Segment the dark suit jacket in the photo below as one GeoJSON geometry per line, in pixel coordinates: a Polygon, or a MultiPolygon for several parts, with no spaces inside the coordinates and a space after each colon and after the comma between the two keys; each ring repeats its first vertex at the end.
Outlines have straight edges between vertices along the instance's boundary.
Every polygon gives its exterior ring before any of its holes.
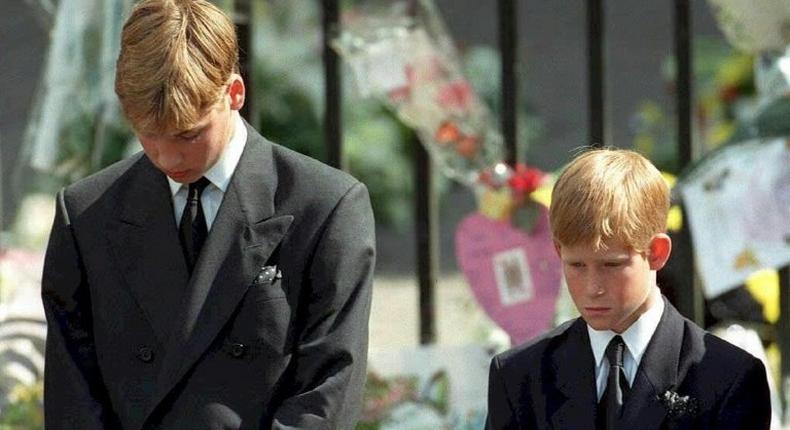
{"type": "MultiPolygon", "coordinates": [[[[681,429],[768,429],[770,424],[770,401],[765,369],[761,362],[746,352],[706,332],[682,316],[665,300],[665,309],[658,326],[643,356],[624,409],[620,428],[630,430],[681,429]],[[688,396],[696,403],[697,411],[683,414],[678,407],[671,412],[659,398],[668,389],[682,396],[688,396]]],[[[585,322],[579,318],[568,322],[538,339],[494,357],[490,371],[487,429],[562,429],[579,430],[595,428],[596,395],[593,356],[585,322]]]]}
{"type": "Polygon", "coordinates": [[[248,126],[249,139],[195,268],[190,278],[179,243],[167,178],[141,153],[66,188],[57,197],[57,212],[46,256],[41,292],[49,326],[46,349],[45,410],[47,429],[296,429],[351,429],[360,410],[365,376],[372,273],[374,264],[374,222],[366,188],[352,177],[265,140],[248,126]],[[262,267],[276,265],[282,276],[261,282],[262,267]]]}

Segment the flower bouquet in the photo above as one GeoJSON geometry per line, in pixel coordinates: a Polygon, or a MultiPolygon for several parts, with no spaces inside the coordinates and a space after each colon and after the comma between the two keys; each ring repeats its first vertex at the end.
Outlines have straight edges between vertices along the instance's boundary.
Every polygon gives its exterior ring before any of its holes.
{"type": "Polygon", "coordinates": [[[332,44],[344,58],[352,69],[360,96],[380,98],[407,125],[415,130],[433,159],[446,175],[470,186],[474,184],[478,171],[494,164],[502,159],[502,137],[491,125],[494,121],[487,107],[473,90],[468,80],[463,76],[458,55],[434,5],[428,1],[418,1],[415,13],[410,13],[407,2],[402,1],[385,10],[365,13],[361,11],[348,15],[343,23],[344,29],[332,44]]]}

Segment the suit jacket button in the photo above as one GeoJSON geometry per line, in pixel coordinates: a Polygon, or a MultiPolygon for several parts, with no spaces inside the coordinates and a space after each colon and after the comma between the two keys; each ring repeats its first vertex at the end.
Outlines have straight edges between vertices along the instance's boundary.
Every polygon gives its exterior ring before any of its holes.
{"type": "Polygon", "coordinates": [[[140,360],[147,363],[151,362],[153,359],[153,352],[150,348],[145,346],[140,346],[142,347],[138,348],[137,355],[140,360]]]}
{"type": "Polygon", "coordinates": [[[244,344],[240,343],[233,343],[230,350],[232,356],[236,358],[239,358],[243,356],[246,350],[246,346],[244,344]]]}

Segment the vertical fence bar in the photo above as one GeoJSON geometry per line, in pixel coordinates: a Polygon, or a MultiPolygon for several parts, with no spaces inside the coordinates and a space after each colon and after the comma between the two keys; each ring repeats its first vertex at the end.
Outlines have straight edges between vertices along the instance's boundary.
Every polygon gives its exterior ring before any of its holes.
{"type": "Polygon", "coordinates": [[[2,234],[6,227],[10,229],[10,221],[4,218],[5,198],[5,177],[3,172],[2,139],[2,135],[0,135],[0,251],[1,253],[4,245],[2,234]]]}
{"type": "MultiPolygon", "coordinates": [[[[780,312],[777,330],[777,340],[780,352],[780,374],[779,383],[780,398],[783,412],[790,406],[790,389],[790,264],[779,269],[780,312]]],[[[784,416],[788,416],[785,412],[784,416]]]]}
{"type": "MultiPolygon", "coordinates": [[[[6,219],[4,211],[5,207],[5,179],[3,165],[2,135],[0,135],[0,255],[3,251],[5,246],[5,236],[3,233],[6,228],[10,229],[10,220],[6,219]]],[[[3,302],[3,297],[0,295],[0,306],[3,302]]],[[[3,291],[2,285],[0,285],[0,291],[3,291]]]]}
{"type": "Polygon", "coordinates": [[[501,125],[506,151],[506,162],[513,167],[518,159],[517,146],[517,108],[518,92],[516,74],[517,54],[517,9],[516,0],[498,0],[499,46],[501,53],[501,88],[502,108],[501,125]]]}
{"type": "Polygon", "coordinates": [[[339,22],[339,0],[323,0],[323,16],[322,23],[324,47],[323,52],[325,83],[325,98],[324,131],[328,164],[334,167],[345,170],[342,154],[342,134],[341,119],[342,115],[340,65],[338,54],[329,46],[333,33],[339,22]]]}
{"type": "Polygon", "coordinates": [[[236,26],[239,43],[239,55],[240,71],[245,84],[246,95],[245,96],[245,101],[240,113],[252,126],[258,126],[254,105],[253,61],[251,29],[252,13],[250,0],[235,0],[234,5],[234,18],[236,26]]]}
{"type": "Polygon", "coordinates": [[[789,407],[788,396],[790,396],[790,381],[787,380],[790,376],[790,266],[785,266],[779,270],[780,304],[780,311],[777,332],[777,339],[780,352],[780,368],[779,389],[782,394],[781,399],[784,410],[789,407]]]}
{"type": "MultiPolygon", "coordinates": [[[[435,293],[437,279],[439,255],[438,240],[438,218],[437,197],[435,185],[433,178],[433,166],[429,154],[420,141],[418,136],[414,135],[412,139],[415,193],[415,227],[419,325],[419,341],[421,345],[429,345],[437,341],[435,293]]],[[[412,17],[416,17],[420,5],[418,0],[409,0],[408,5],[408,12],[412,17]]]]}
{"type": "Polygon", "coordinates": [[[416,135],[413,140],[415,159],[415,173],[414,177],[416,190],[415,221],[417,256],[419,301],[419,333],[420,345],[433,344],[437,339],[435,319],[435,289],[437,277],[439,252],[438,247],[438,211],[432,164],[427,151],[421,144],[416,135]]]}
{"type": "Polygon", "coordinates": [[[691,36],[690,5],[688,0],[674,0],[674,39],[677,73],[677,90],[676,107],[678,118],[677,124],[678,154],[681,167],[690,163],[693,159],[692,148],[691,119],[692,94],[691,75],[691,36]]]}
{"type": "Polygon", "coordinates": [[[605,93],[604,46],[604,28],[602,0],[586,0],[587,13],[588,83],[589,144],[595,147],[603,147],[605,136],[605,102],[604,97],[605,93]]]}
{"type": "MultiPolygon", "coordinates": [[[[677,123],[677,137],[679,164],[681,168],[691,163],[693,159],[692,142],[692,117],[691,113],[693,97],[692,86],[692,64],[690,4],[688,0],[674,0],[674,39],[677,74],[676,82],[677,92],[676,101],[677,123]]],[[[692,269],[687,273],[688,279],[678,283],[691,288],[679,288],[676,292],[677,306],[681,313],[701,326],[704,325],[704,301],[701,290],[695,281],[694,264],[692,260],[689,265],[692,269]]],[[[692,242],[687,217],[684,216],[683,231],[679,233],[680,242],[676,245],[691,248],[692,242]]],[[[693,252],[686,252],[689,258],[693,259],[693,252]]]]}

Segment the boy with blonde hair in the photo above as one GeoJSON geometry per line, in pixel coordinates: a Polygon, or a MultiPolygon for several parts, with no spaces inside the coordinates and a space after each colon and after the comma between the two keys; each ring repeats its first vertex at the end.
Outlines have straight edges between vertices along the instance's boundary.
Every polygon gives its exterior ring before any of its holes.
{"type": "Polygon", "coordinates": [[[232,21],[206,0],[144,0],[137,3],[123,28],[115,89],[125,114],[144,151],[63,189],[57,196],[57,211],[48,246],[42,283],[42,298],[48,321],[45,373],[45,416],[47,429],[352,429],[360,411],[366,363],[371,286],[375,252],[373,218],[366,187],[350,176],[264,139],[239,116],[246,90],[238,66],[238,43],[232,21]]]}
{"type": "Polygon", "coordinates": [[[656,272],[666,264],[671,251],[671,239],[665,234],[670,192],[659,171],[648,160],[631,150],[595,149],[580,154],[564,170],[554,186],[550,211],[551,230],[570,294],[581,316],[522,346],[495,356],[490,367],[488,429],[769,429],[770,403],[765,369],[761,362],[746,352],[715,337],[681,316],[661,294],[656,282],[656,272]]]}

